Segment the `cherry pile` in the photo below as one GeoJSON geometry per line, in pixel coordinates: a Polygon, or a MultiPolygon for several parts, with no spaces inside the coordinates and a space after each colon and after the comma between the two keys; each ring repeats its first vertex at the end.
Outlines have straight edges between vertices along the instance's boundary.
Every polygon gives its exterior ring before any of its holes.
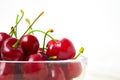
{"type": "Polygon", "coordinates": [[[81,48],[79,52],[80,53],[76,55],[76,51],[74,46],[72,42],[68,38],[64,38],[60,40],[54,38],[50,35],[47,33],[53,32],[53,29],[49,29],[45,32],[41,30],[33,30],[32,27],[35,22],[39,19],[44,12],[41,12],[35,19],[31,24],[28,18],[26,20],[29,25],[28,29],[24,32],[20,38],[18,38],[17,33],[17,27],[24,15],[24,11],[22,9],[21,12],[22,15],[19,20],[19,16],[18,14],[16,18],[16,22],[15,26],[12,26],[11,29],[10,33],[2,32],[0,32],[0,80],[72,80],[80,75],[82,71],[82,67],[81,63],[76,62],[56,63],[45,63],[45,61],[58,61],[73,60],[80,56],[81,53],[83,53],[84,48],[81,48]],[[44,39],[42,43],[43,43],[41,48],[40,45],[41,45],[38,39],[39,38],[34,35],[34,32],[39,32],[43,34],[44,34],[44,39]],[[46,44],[46,37],[49,37],[50,39],[46,44]],[[19,63],[13,63],[15,62],[17,61],[19,63]],[[39,61],[42,61],[42,63],[39,63],[39,61]],[[22,65],[20,62],[22,62],[23,61],[22,65]],[[14,62],[12,63],[9,62],[14,62]],[[38,64],[37,62],[38,60],[38,64]],[[8,62],[5,62],[6,61],[8,62]]]}

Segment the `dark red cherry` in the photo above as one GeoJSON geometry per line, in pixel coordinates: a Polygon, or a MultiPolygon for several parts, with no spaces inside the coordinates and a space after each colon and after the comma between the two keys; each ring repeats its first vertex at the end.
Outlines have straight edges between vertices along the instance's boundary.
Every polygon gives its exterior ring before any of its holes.
{"type": "Polygon", "coordinates": [[[66,78],[71,79],[71,78],[75,78],[79,76],[80,76],[80,75],[82,72],[82,67],[81,63],[77,62],[68,62],[70,63],[65,63],[67,64],[62,65],[62,68],[65,74],[66,78]]]}
{"type": "Polygon", "coordinates": [[[23,78],[23,80],[45,80],[48,75],[48,71],[47,64],[44,62],[39,63],[41,62],[36,62],[39,61],[43,61],[44,59],[42,55],[38,53],[34,53],[34,54],[29,55],[27,59],[28,62],[23,64],[22,63],[21,71],[23,78]]]}
{"type": "Polygon", "coordinates": [[[7,38],[12,37],[10,35],[4,32],[0,32],[0,48],[2,44],[7,38]]]}
{"type": "Polygon", "coordinates": [[[27,34],[28,35],[24,35],[20,40],[20,44],[22,47],[24,51],[26,56],[31,55],[29,54],[37,53],[39,46],[39,42],[37,38],[35,36],[27,34]]]}
{"type": "MultiPolygon", "coordinates": [[[[2,48],[1,47],[3,43],[7,38],[12,37],[10,35],[4,32],[0,32],[0,48],[2,48]]],[[[0,53],[1,53],[1,49],[0,49],[0,53]]],[[[1,55],[0,56],[1,58],[1,55]]]]}
{"type": "Polygon", "coordinates": [[[43,55],[42,56],[44,60],[48,60],[48,56],[46,54],[46,50],[44,48],[44,52],[42,48],[39,48],[37,52],[37,54],[43,55]]]}
{"type": "Polygon", "coordinates": [[[13,63],[0,62],[0,80],[14,80],[15,74],[15,69],[13,63]]]}
{"type": "Polygon", "coordinates": [[[44,56],[43,58],[42,54],[32,54],[28,56],[26,60],[29,61],[43,61],[44,60],[44,56]]]}
{"type": "Polygon", "coordinates": [[[33,62],[30,62],[22,64],[21,71],[21,72],[23,79],[21,80],[46,80],[46,78],[48,75],[48,71],[47,64],[43,62],[40,63],[32,61],[33,62]]]}
{"type": "Polygon", "coordinates": [[[55,41],[51,40],[48,42],[46,48],[47,46],[47,52],[46,53],[48,56],[49,57],[53,56],[57,56],[57,59],[60,60],[73,59],[75,55],[76,51],[73,44],[69,39],[65,38],[61,39],[63,40],[57,40],[55,41]]]}
{"type": "Polygon", "coordinates": [[[17,61],[25,59],[24,58],[24,53],[20,45],[19,45],[15,47],[13,45],[16,43],[17,39],[15,38],[11,38],[13,37],[6,39],[2,45],[1,48],[1,56],[2,60],[11,60],[16,61],[17,59],[17,61]]]}
{"type": "Polygon", "coordinates": [[[49,80],[66,80],[65,77],[64,73],[61,67],[57,64],[52,63],[50,64],[49,65],[49,80]]]}

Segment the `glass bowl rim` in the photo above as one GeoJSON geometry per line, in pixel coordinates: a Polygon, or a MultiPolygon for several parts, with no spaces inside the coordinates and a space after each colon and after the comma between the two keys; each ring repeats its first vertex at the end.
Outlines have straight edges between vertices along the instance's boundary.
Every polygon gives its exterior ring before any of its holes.
{"type": "Polygon", "coordinates": [[[79,59],[75,59],[74,61],[74,59],[62,60],[51,60],[37,61],[10,61],[0,60],[0,63],[3,63],[1,62],[6,63],[61,63],[74,62],[81,62],[85,64],[87,64],[87,57],[82,55],[81,55],[79,59]]]}

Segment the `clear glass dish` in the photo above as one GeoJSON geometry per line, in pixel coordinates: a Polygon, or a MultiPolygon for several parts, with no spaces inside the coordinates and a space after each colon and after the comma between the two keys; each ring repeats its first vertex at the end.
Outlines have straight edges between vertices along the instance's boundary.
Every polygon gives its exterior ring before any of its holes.
{"type": "Polygon", "coordinates": [[[81,56],[79,59],[75,60],[65,60],[55,61],[57,60],[49,61],[34,61],[30,62],[26,61],[0,61],[0,80],[84,80],[85,70],[87,63],[87,58],[85,56],[81,56]]]}

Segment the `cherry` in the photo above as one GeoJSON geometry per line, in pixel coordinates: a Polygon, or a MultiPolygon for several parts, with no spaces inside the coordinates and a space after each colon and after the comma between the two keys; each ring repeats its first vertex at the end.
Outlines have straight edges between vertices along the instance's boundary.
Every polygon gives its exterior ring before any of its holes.
{"type": "Polygon", "coordinates": [[[14,80],[15,74],[14,65],[12,63],[0,62],[0,80],[14,80]]]}
{"type": "Polygon", "coordinates": [[[62,69],[59,65],[54,63],[50,64],[48,62],[49,66],[49,80],[66,80],[65,77],[64,73],[62,69]]]}
{"type": "MultiPolygon", "coordinates": [[[[42,48],[38,48],[37,54],[38,52],[38,54],[42,54],[42,50],[44,50],[42,48]]],[[[43,53],[46,54],[46,53],[45,49],[43,53]]]]}
{"type": "MultiPolygon", "coordinates": [[[[20,38],[20,39],[17,40],[16,38],[10,38],[7,40],[5,42],[1,48],[1,58],[5,60],[23,60],[24,58],[24,53],[21,47],[21,44],[19,45],[21,39],[22,39],[29,29],[31,29],[32,26],[44,12],[41,12],[29,27],[20,38]]],[[[16,28],[17,25],[13,28],[13,32],[15,27],[16,28]]],[[[22,10],[21,12],[24,14],[24,13],[22,10]]],[[[22,19],[22,18],[21,17],[21,19],[22,19]]],[[[17,21],[17,23],[18,23],[18,22],[17,21]]],[[[16,32],[16,31],[15,30],[15,32],[16,32]]],[[[11,35],[11,32],[10,33],[11,35]]]]}
{"type": "Polygon", "coordinates": [[[43,62],[44,63],[31,62],[26,63],[22,64],[21,69],[21,73],[23,77],[23,79],[21,80],[45,80],[48,75],[48,71],[47,64],[43,62]]]}
{"type": "Polygon", "coordinates": [[[43,61],[44,60],[44,56],[43,58],[42,54],[33,54],[29,55],[26,59],[28,61],[43,61]]]}
{"type": "MultiPolygon", "coordinates": [[[[30,62],[22,64],[21,71],[22,77],[23,75],[23,80],[45,80],[48,75],[48,71],[47,64],[43,62],[44,63],[40,62],[42,63],[37,62],[39,63],[33,61],[43,61],[44,59],[42,54],[40,53],[39,54],[39,50],[37,53],[29,55],[27,58],[27,61],[31,61],[30,62]]],[[[40,51],[41,52],[41,48],[40,51]]]]}
{"type": "Polygon", "coordinates": [[[46,50],[42,51],[44,50],[41,48],[39,48],[37,52],[37,54],[40,54],[41,55],[43,60],[48,60],[48,56],[46,54],[46,50]]]}
{"type": "Polygon", "coordinates": [[[65,64],[64,65],[63,63],[62,68],[65,74],[66,78],[75,78],[79,76],[82,72],[82,67],[81,63],[77,62],[70,62],[65,64]]]}
{"type": "Polygon", "coordinates": [[[20,45],[14,47],[13,45],[16,43],[17,39],[15,38],[11,38],[13,37],[6,39],[1,47],[1,58],[4,60],[14,60],[12,61],[18,60],[16,61],[20,60],[23,60],[24,58],[24,53],[20,45]]]}
{"type": "Polygon", "coordinates": [[[2,44],[7,38],[12,37],[10,35],[4,32],[0,32],[0,48],[2,44]]]}
{"type": "Polygon", "coordinates": [[[57,56],[57,59],[60,60],[73,59],[75,55],[76,51],[73,44],[72,43],[69,39],[65,38],[61,39],[63,40],[56,40],[56,42],[52,40],[51,40],[48,42],[46,48],[47,46],[47,52],[46,53],[49,57],[52,56],[57,56]]]}
{"type": "Polygon", "coordinates": [[[3,43],[7,38],[12,37],[10,35],[4,32],[0,32],[0,49],[3,43]]]}
{"type": "MultiPolygon", "coordinates": [[[[42,48],[38,48],[37,53],[43,56],[42,56],[44,60],[48,60],[48,56],[46,55],[45,40],[46,40],[46,36],[48,36],[53,39],[50,35],[48,35],[49,32],[53,32],[53,29],[50,29],[47,32],[44,32],[42,30],[32,30],[29,32],[29,34],[34,32],[41,32],[41,33],[44,33],[45,35],[44,34],[43,47],[42,48]]],[[[30,22],[28,19],[26,19],[29,24],[30,22]]],[[[30,43],[33,42],[32,40],[30,43]]],[[[32,49],[34,49],[32,48],[32,49]]],[[[24,36],[23,37],[24,37],[24,36]]],[[[37,38],[36,38],[37,39],[37,38]]],[[[31,40],[31,39],[30,40],[31,40]]],[[[35,40],[34,40],[35,41],[35,40]]],[[[35,42],[34,43],[35,43],[35,42]]],[[[31,45],[32,46],[32,45],[31,45]]],[[[24,47],[24,46],[23,47],[24,47]]],[[[31,49],[30,50],[31,50],[31,49]]]]}
{"type": "Polygon", "coordinates": [[[28,35],[25,35],[21,38],[19,43],[22,47],[22,48],[24,51],[26,56],[31,55],[29,54],[37,53],[39,46],[39,42],[37,38],[33,35],[32,35],[26,34],[28,35]]]}

